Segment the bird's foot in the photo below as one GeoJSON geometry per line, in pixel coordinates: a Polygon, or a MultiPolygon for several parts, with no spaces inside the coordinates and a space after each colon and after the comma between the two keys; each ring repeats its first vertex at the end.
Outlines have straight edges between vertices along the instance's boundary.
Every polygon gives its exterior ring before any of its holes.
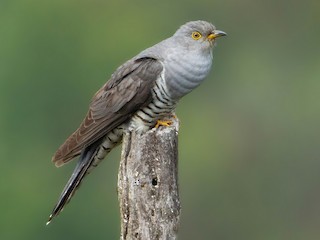
{"type": "Polygon", "coordinates": [[[155,126],[155,128],[158,128],[160,126],[168,126],[172,125],[173,121],[171,120],[158,120],[155,126]]]}

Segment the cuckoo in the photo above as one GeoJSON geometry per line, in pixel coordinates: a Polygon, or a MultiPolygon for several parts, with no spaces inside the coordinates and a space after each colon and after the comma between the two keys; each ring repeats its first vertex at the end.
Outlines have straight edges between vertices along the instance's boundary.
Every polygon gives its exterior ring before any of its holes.
{"type": "Polygon", "coordinates": [[[225,32],[217,30],[211,23],[204,21],[191,21],[181,26],[172,36],[145,50],[123,64],[112,74],[110,78],[92,98],[87,115],[79,127],[58,149],[52,159],[56,166],[60,167],[74,158],[80,156],[77,164],[70,178],[62,192],[49,218],[47,224],[60,213],[76,191],[84,177],[105,158],[107,154],[122,141],[123,133],[126,129],[144,132],[156,126],[170,124],[165,117],[173,114],[179,99],[197,87],[207,76],[212,66],[212,51],[216,38],[227,35],[225,32]]]}

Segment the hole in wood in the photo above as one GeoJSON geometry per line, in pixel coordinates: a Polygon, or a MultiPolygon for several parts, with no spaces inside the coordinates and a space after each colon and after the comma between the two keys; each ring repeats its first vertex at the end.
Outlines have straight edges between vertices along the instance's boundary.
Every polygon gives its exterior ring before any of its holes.
{"type": "Polygon", "coordinates": [[[152,181],[152,185],[155,186],[158,184],[157,178],[153,178],[152,181]]]}

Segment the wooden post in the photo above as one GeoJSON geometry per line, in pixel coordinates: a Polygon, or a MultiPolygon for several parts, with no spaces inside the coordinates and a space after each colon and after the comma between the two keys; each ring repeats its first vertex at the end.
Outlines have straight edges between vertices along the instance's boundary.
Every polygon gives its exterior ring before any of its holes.
{"type": "Polygon", "coordinates": [[[178,190],[178,133],[179,123],[177,119],[173,119],[173,124],[168,127],[161,126],[156,129],[152,129],[147,132],[142,134],[129,131],[124,134],[122,153],[118,176],[118,197],[120,206],[121,226],[121,231],[120,240],[127,240],[135,239],[146,240],[176,239],[179,225],[180,205],[178,190]]]}

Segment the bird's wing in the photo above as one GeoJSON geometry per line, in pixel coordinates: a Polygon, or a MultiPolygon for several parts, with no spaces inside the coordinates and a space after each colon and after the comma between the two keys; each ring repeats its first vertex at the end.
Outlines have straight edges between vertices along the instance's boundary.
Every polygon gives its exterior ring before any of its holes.
{"type": "Polygon", "coordinates": [[[55,154],[52,159],[56,166],[60,166],[72,159],[80,154],[83,148],[88,146],[100,139],[113,129],[128,120],[136,111],[150,102],[152,96],[151,91],[156,79],[160,77],[163,67],[159,61],[153,58],[144,57],[144,58],[130,60],[117,69],[110,79],[94,96],[91,102],[89,110],[85,118],[78,129],[62,144],[55,154]]]}

